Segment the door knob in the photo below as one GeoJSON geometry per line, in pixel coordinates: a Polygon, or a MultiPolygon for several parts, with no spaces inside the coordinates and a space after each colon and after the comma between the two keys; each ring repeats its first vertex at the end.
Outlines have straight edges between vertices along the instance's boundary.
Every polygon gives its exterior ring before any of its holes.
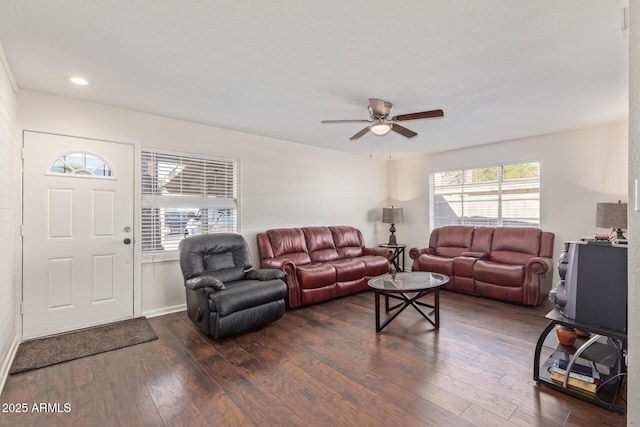
{"type": "Polygon", "coordinates": [[[125,243],[123,244],[129,245],[131,243],[131,239],[129,238],[125,238],[123,242],[125,243]]]}

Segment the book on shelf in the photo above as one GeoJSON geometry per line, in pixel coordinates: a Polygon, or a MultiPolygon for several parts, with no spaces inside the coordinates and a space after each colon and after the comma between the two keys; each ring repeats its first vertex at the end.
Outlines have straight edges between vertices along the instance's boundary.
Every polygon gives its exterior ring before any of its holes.
{"type": "MultiPolygon", "coordinates": [[[[571,370],[569,376],[576,379],[590,383],[595,383],[600,377],[599,372],[591,367],[584,365],[574,363],[571,370]]],[[[568,365],[568,361],[563,359],[556,359],[553,364],[551,371],[560,374],[564,376],[566,373],[566,369],[568,365]]]]}
{"type": "MultiPolygon", "coordinates": [[[[591,383],[578,379],[574,378],[570,376],[567,384],[568,388],[575,391],[585,395],[593,398],[596,396],[596,392],[598,384],[596,383],[591,383]]],[[[551,372],[551,380],[556,383],[563,384],[566,376],[557,372],[551,372]]]]}

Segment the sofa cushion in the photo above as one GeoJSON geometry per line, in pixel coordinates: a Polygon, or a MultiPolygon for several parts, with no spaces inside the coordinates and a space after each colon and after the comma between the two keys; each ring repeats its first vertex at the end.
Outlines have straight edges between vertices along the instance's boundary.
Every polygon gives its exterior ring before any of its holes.
{"type": "Polygon", "coordinates": [[[502,264],[489,261],[479,260],[474,264],[474,279],[477,281],[495,284],[497,285],[515,287],[522,287],[524,280],[524,265],[516,265],[502,264]]]}
{"type": "Polygon", "coordinates": [[[539,255],[542,230],[535,228],[502,227],[496,228],[493,234],[492,246],[490,256],[490,260],[495,262],[507,264],[518,264],[523,265],[531,258],[539,255]]]}
{"type": "Polygon", "coordinates": [[[331,261],[329,264],[335,268],[336,272],[336,278],[337,282],[346,282],[361,279],[365,277],[365,270],[366,270],[364,262],[356,259],[345,259],[341,260],[331,261]]]}
{"type": "Polygon", "coordinates": [[[420,256],[418,260],[419,266],[419,271],[431,272],[444,274],[450,277],[454,276],[453,275],[453,264],[454,258],[443,257],[432,255],[425,255],[420,256]]]}
{"type": "Polygon", "coordinates": [[[353,258],[361,256],[363,254],[364,240],[359,230],[353,227],[347,226],[333,226],[328,228],[330,228],[337,251],[340,258],[353,258]]]}
{"type": "Polygon", "coordinates": [[[487,254],[491,251],[491,247],[495,229],[494,227],[476,227],[473,231],[473,236],[470,251],[475,252],[487,253],[487,254]]]}
{"type": "Polygon", "coordinates": [[[331,231],[328,227],[306,227],[302,229],[305,239],[306,245],[312,262],[325,262],[335,260],[339,258],[333,239],[331,231]]]}
{"type": "Polygon", "coordinates": [[[463,256],[454,258],[453,263],[453,275],[457,277],[459,276],[462,277],[470,278],[474,277],[474,271],[473,267],[478,258],[463,256]]]}
{"type": "Polygon", "coordinates": [[[437,234],[429,246],[436,250],[434,251],[436,255],[444,257],[451,257],[460,256],[462,252],[469,251],[471,247],[474,228],[466,226],[446,226],[437,229],[437,234]]]}
{"type": "Polygon", "coordinates": [[[306,289],[320,288],[331,285],[335,285],[336,281],[336,270],[333,265],[326,263],[312,263],[297,267],[296,271],[301,288],[306,289]]]}
{"type": "Polygon", "coordinates": [[[388,259],[384,257],[375,255],[364,255],[353,259],[356,259],[363,262],[365,266],[365,275],[368,277],[374,277],[385,274],[388,274],[390,266],[388,259]]]}
{"type": "Polygon", "coordinates": [[[273,252],[274,258],[282,259],[286,258],[291,260],[297,264],[307,264],[311,262],[303,233],[301,229],[297,228],[286,229],[282,228],[268,230],[266,233],[269,239],[273,252]]]}

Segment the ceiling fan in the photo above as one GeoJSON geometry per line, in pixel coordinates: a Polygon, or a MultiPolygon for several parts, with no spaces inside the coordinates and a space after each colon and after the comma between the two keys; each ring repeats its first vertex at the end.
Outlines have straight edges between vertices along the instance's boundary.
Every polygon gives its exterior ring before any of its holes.
{"type": "Polygon", "coordinates": [[[371,118],[368,120],[324,120],[320,123],[326,124],[337,123],[367,123],[369,125],[351,137],[350,140],[354,140],[358,139],[370,131],[378,136],[383,136],[392,131],[396,132],[408,138],[413,138],[419,134],[397,123],[403,121],[423,119],[443,117],[445,113],[441,109],[391,116],[391,111],[393,107],[392,103],[380,99],[370,98],[368,109],[371,118]]]}

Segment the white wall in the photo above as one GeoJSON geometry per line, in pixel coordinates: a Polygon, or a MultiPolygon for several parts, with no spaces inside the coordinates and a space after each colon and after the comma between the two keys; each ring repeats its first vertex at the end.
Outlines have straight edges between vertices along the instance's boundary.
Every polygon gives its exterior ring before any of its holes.
{"type": "Polygon", "coordinates": [[[629,45],[633,47],[630,51],[629,128],[629,193],[630,197],[629,210],[629,283],[628,306],[628,338],[629,360],[628,370],[629,374],[628,387],[628,412],[627,417],[628,425],[640,425],[640,283],[638,279],[640,275],[640,214],[635,207],[640,201],[636,192],[636,180],[640,181],[640,49],[640,5],[636,2],[630,2],[630,18],[629,33],[630,41],[629,45]]]}
{"type": "MultiPolygon", "coordinates": [[[[434,171],[517,162],[539,161],[541,166],[541,229],[556,233],[554,256],[556,260],[562,250],[564,241],[591,236],[595,233],[608,231],[595,228],[596,202],[627,200],[627,123],[617,123],[609,125],[489,144],[465,149],[453,150],[432,155],[395,160],[390,167],[390,196],[395,204],[405,207],[404,223],[396,226],[399,242],[406,243],[408,247],[427,247],[430,231],[429,225],[429,173],[434,171]]],[[[557,271],[554,282],[558,280],[557,271]]]]}
{"type": "Polygon", "coordinates": [[[19,298],[19,276],[17,265],[19,259],[18,252],[18,229],[17,225],[19,184],[19,143],[18,130],[16,122],[16,86],[6,61],[2,47],[0,45],[0,242],[0,296],[0,363],[0,391],[2,389],[10,368],[9,363],[12,359],[18,343],[17,324],[18,316],[17,309],[19,298]]]}
{"type": "MultiPolygon", "coordinates": [[[[66,134],[135,143],[139,146],[154,147],[206,154],[218,154],[240,158],[240,214],[241,232],[250,244],[254,265],[258,263],[256,234],[269,228],[314,225],[352,225],[361,229],[368,245],[373,245],[385,240],[384,229],[379,221],[379,208],[387,197],[387,162],[355,155],[181,121],[60,97],[27,91],[20,91],[18,97],[18,114],[20,125],[23,129],[57,132],[66,134]]],[[[149,315],[182,308],[184,301],[184,291],[181,274],[177,262],[143,263],[141,273],[141,313],[149,315]]]]}

